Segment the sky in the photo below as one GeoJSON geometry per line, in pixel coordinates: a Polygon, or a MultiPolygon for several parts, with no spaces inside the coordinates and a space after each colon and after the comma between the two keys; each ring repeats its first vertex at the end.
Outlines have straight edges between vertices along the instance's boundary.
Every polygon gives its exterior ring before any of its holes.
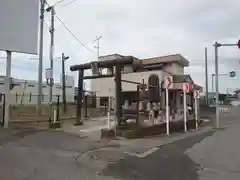
{"type": "MultiPolygon", "coordinates": [[[[240,0],[203,0],[199,1],[195,0],[100,0],[64,0],[56,5],[56,14],[81,42],[80,44],[62,25],[57,18],[55,24],[54,74],[56,81],[60,80],[61,64],[60,57],[62,52],[71,57],[66,62],[66,73],[77,78],[77,73],[69,70],[70,65],[93,61],[97,59],[97,51],[93,42],[97,36],[102,36],[100,43],[100,55],[104,55],[116,53],[123,55],[132,55],[141,59],[158,56],[162,56],[179,53],[190,61],[190,66],[185,69],[185,73],[190,74],[195,82],[200,85],[205,86],[204,54],[204,48],[208,47],[209,90],[211,91],[211,74],[214,73],[214,49],[213,45],[215,41],[222,43],[236,43],[240,37],[240,18],[239,14],[240,4],[240,0]]],[[[220,76],[219,87],[221,92],[232,91],[240,87],[240,50],[236,47],[221,47],[219,50],[219,72],[224,74],[232,71],[236,71],[236,77],[220,76]]],[[[14,52],[12,66],[12,76],[27,79],[37,79],[38,74],[37,70],[38,62],[37,56],[15,53],[14,52]]],[[[50,19],[50,14],[45,12],[44,35],[44,58],[43,69],[49,68],[49,51],[50,35],[49,31],[50,19]]],[[[0,58],[0,72],[5,72],[5,60],[0,58]]],[[[54,4],[58,0],[47,0],[50,5],[54,4]]],[[[0,57],[5,57],[5,52],[0,52],[0,57]]]]}

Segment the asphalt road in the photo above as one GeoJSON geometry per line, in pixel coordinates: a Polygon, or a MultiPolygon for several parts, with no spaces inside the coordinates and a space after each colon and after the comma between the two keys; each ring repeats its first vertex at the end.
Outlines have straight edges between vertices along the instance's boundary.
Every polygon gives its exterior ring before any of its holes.
{"type": "Polygon", "coordinates": [[[197,180],[198,178],[197,172],[199,169],[199,165],[193,162],[189,156],[185,154],[185,151],[190,148],[197,143],[198,143],[207,137],[213,135],[214,131],[210,131],[196,136],[174,142],[169,144],[162,147],[157,151],[150,155],[145,158],[129,157],[122,159],[118,163],[112,164],[106,169],[104,170],[103,175],[108,176],[112,176],[118,179],[131,180],[147,180],[151,179],[156,180],[160,179],[163,180],[197,180]]]}
{"type": "MultiPolygon", "coordinates": [[[[99,154],[101,161],[92,156],[96,160],[92,161],[82,161],[84,153],[94,150],[109,146],[103,143],[94,142],[84,137],[80,137],[63,132],[41,131],[30,131],[32,130],[14,132],[0,129],[0,180],[80,180],[102,180],[115,180],[119,179],[128,180],[198,180],[218,180],[223,179],[240,180],[240,145],[238,141],[240,134],[240,113],[239,109],[233,109],[231,113],[225,114],[222,118],[222,123],[226,128],[219,130],[212,130],[185,138],[181,140],[177,140],[168,144],[159,146],[159,149],[145,157],[141,158],[123,153],[124,148],[118,147],[111,148],[103,154],[99,154]],[[113,160],[110,164],[103,160],[106,155],[113,160]],[[95,170],[100,170],[97,174],[95,170]]],[[[158,146],[155,138],[153,147],[158,146]]],[[[159,142],[163,139],[159,136],[159,142]]]]}

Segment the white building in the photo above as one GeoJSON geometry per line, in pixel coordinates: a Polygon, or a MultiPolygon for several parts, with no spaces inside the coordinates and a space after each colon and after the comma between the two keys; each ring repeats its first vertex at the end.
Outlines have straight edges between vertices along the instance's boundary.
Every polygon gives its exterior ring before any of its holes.
{"type": "MultiPolygon", "coordinates": [[[[128,80],[133,81],[141,83],[143,81],[148,84],[148,79],[150,75],[154,74],[158,76],[161,83],[164,79],[164,77],[169,75],[173,76],[174,80],[173,88],[175,91],[177,97],[180,97],[182,88],[182,82],[188,82],[194,84],[194,83],[190,76],[184,74],[184,68],[189,66],[189,61],[179,54],[175,54],[173,55],[165,56],[146,59],[140,59],[134,58],[133,64],[129,65],[123,67],[122,72],[122,80],[128,80]]],[[[109,77],[107,78],[103,78],[95,79],[91,80],[91,91],[96,92],[96,96],[99,97],[97,103],[97,107],[102,106],[107,100],[107,96],[114,96],[115,90],[115,86],[114,77],[109,77]]],[[[122,91],[131,93],[132,92],[136,92],[136,84],[127,83],[122,81],[122,91]]],[[[100,57],[100,60],[104,61],[107,60],[111,60],[123,57],[122,55],[116,54],[105,56],[100,57]]],[[[114,69],[108,68],[105,72],[110,75],[114,69]]],[[[177,103],[180,103],[180,98],[177,98],[177,103]]],[[[196,85],[195,85],[196,88],[202,88],[196,85]]]]}
{"type": "MultiPolygon", "coordinates": [[[[13,87],[11,91],[11,104],[33,104],[33,105],[37,103],[38,89],[38,85],[37,81],[31,80],[26,80],[22,79],[12,78],[12,83],[13,87]]],[[[71,76],[67,76],[66,74],[66,101],[69,102],[74,102],[75,89],[74,78],[71,76]]],[[[53,96],[52,101],[55,102],[57,101],[57,96],[59,96],[60,100],[61,103],[62,101],[62,87],[61,82],[59,83],[55,83],[53,86],[53,96]]],[[[48,103],[49,97],[49,86],[48,86],[45,81],[42,86],[42,102],[44,103],[48,103]]],[[[0,93],[4,94],[4,76],[0,76],[0,93]]]]}

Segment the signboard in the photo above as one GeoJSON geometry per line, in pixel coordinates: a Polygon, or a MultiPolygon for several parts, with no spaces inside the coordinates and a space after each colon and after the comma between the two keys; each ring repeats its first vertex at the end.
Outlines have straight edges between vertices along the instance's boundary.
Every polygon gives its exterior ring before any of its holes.
{"type": "Polygon", "coordinates": [[[0,0],[0,26],[1,24],[0,33],[0,50],[33,54],[37,54],[38,50],[38,35],[39,13],[39,0],[0,0]]]}
{"type": "Polygon", "coordinates": [[[200,91],[199,90],[195,90],[194,93],[194,98],[199,99],[200,99],[200,91]]]}
{"type": "Polygon", "coordinates": [[[45,76],[46,80],[54,78],[53,77],[53,72],[51,68],[47,68],[45,71],[45,76]]]}
{"type": "Polygon", "coordinates": [[[187,93],[190,91],[190,84],[188,83],[183,83],[183,91],[187,93]]]}
{"type": "Polygon", "coordinates": [[[172,89],[173,87],[173,77],[171,76],[166,76],[165,78],[164,85],[165,83],[165,88],[168,89],[172,89]]]}

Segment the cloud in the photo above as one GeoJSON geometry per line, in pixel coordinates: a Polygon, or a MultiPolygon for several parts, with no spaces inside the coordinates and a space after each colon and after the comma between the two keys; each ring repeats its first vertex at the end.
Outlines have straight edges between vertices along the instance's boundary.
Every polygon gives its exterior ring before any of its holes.
{"type": "MultiPolygon", "coordinates": [[[[214,49],[213,44],[216,40],[222,43],[236,43],[240,35],[240,18],[239,14],[240,0],[203,0],[199,1],[185,0],[172,0],[166,1],[152,0],[148,1],[142,0],[123,0],[119,1],[107,0],[78,0],[66,6],[64,5],[71,1],[67,0],[63,3],[57,5],[56,10],[57,15],[75,35],[78,39],[88,47],[90,51],[80,45],[63,27],[60,22],[56,19],[55,24],[55,57],[59,57],[63,51],[66,55],[71,57],[66,63],[67,73],[77,77],[77,72],[69,72],[69,66],[73,64],[78,64],[96,60],[97,56],[95,45],[92,41],[98,36],[103,36],[100,42],[100,55],[113,53],[117,53],[125,55],[131,55],[142,58],[180,53],[190,61],[190,67],[185,70],[193,76],[196,83],[204,85],[204,48],[208,46],[208,52],[209,74],[214,73],[214,49]]],[[[219,72],[227,72],[239,69],[240,51],[234,47],[219,48],[219,72]]],[[[44,35],[44,68],[49,67],[49,49],[50,35],[45,22],[44,35]]],[[[35,64],[26,66],[32,67],[34,71],[23,69],[21,74],[13,67],[13,75],[25,78],[30,77],[37,78],[37,59],[35,64]]],[[[237,78],[230,80],[226,78],[226,86],[235,88],[240,86],[238,75],[237,78]]],[[[61,70],[61,63],[55,60],[55,76],[59,78],[61,70]]],[[[49,13],[46,13],[46,21],[49,25],[49,13]]],[[[49,4],[53,4],[57,0],[48,0],[49,4]]],[[[223,83],[221,86],[221,91],[226,91],[223,83]]],[[[28,55],[21,56],[21,59],[28,59],[28,55]]],[[[15,66],[24,64],[16,61],[15,66]]],[[[0,66],[1,71],[3,66],[0,66]]]]}

